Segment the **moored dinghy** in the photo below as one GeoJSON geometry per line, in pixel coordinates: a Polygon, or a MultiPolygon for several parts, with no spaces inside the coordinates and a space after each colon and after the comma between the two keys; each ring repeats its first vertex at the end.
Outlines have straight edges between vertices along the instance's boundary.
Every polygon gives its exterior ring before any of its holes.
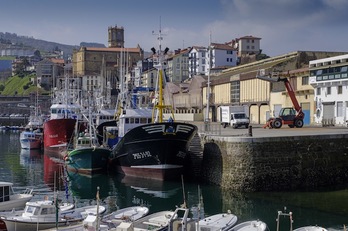
{"type": "Polygon", "coordinates": [[[209,216],[203,219],[199,220],[198,224],[199,226],[199,230],[219,231],[223,231],[228,230],[234,226],[237,222],[238,219],[236,215],[232,214],[230,210],[229,209],[227,213],[214,214],[216,215],[209,216]]]}
{"type": "Polygon", "coordinates": [[[174,211],[161,211],[154,213],[141,218],[137,220],[132,222],[130,221],[126,221],[122,222],[114,228],[116,229],[114,230],[150,230],[154,231],[165,230],[167,229],[170,222],[174,215],[174,211]]]}
{"type": "Polygon", "coordinates": [[[267,226],[265,222],[258,220],[253,220],[244,222],[241,223],[236,225],[230,229],[228,230],[231,231],[263,231],[267,230],[267,226]]]}
{"type": "Polygon", "coordinates": [[[301,227],[293,230],[294,231],[326,231],[328,230],[324,228],[319,226],[303,226],[305,227],[301,227]]]}

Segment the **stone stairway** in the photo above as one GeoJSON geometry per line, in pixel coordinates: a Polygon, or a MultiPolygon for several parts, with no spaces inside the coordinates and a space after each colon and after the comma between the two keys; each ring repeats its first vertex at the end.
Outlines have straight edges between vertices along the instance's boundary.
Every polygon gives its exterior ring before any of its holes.
{"type": "Polygon", "coordinates": [[[189,149],[190,154],[192,163],[192,175],[195,179],[196,178],[200,176],[201,168],[201,163],[203,159],[203,149],[200,136],[199,137],[199,133],[197,133],[193,138],[190,144],[189,149]]]}

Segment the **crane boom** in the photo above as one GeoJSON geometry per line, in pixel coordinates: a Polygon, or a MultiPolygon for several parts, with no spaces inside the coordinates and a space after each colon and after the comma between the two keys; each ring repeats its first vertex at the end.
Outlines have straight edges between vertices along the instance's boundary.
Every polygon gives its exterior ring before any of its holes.
{"type": "Polygon", "coordinates": [[[288,78],[284,77],[282,78],[278,76],[275,78],[267,76],[261,76],[257,75],[256,78],[259,79],[271,82],[283,82],[294,107],[292,108],[282,108],[279,113],[279,116],[276,118],[269,118],[264,128],[268,127],[271,128],[280,128],[282,124],[286,124],[291,128],[295,127],[299,128],[303,126],[303,120],[305,115],[295,95],[294,89],[288,79],[288,78]]]}
{"type": "Polygon", "coordinates": [[[289,81],[288,78],[282,78],[280,77],[274,78],[266,76],[256,76],[256,78],[267,81],[272,82],[284,82],[284,84],[292,102],[294,108],[298,114],[299,115],[303,114],[301,106],[299,104],[295,95],[295,93],[292,86],[289,81]]]}

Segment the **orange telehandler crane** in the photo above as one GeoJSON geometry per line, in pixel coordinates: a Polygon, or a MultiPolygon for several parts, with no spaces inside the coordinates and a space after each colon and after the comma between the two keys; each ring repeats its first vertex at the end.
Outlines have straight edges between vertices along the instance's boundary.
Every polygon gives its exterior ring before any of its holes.
{"type": "Polygon", "coordinates": [[[278,117],[269,119],[264,127],[265,129],[266,127],[273,128],[281,128],[283,124],[284,125],[288,125],[291,128],[295,128],[293,127],[299,128],[303,127],[304,122],[303,121],[305,115],[302,109],[297,100],[293,89],[288,79],[289,78],[284,77],[284,78],[279,77],[275,78],[266,76],[256,76],[256,78],[267,81],[272,82],[284,82],[287,91],[289,95],[293,105],[293,107],[286,107],[281,109],[278,117]]]}

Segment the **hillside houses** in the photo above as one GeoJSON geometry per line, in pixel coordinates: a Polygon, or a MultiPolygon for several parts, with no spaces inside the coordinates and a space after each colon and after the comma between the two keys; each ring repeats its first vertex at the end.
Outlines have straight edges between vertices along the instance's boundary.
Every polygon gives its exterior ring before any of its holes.
{"type": "MultiPolygon", "coordinates": [[[[293,88],[297,99],[305,114],[304,124],[342,125],[347,123],[348,114],[347,73],[347,52],[313,51],[296,51],[274,57],[263,56],[260,42],[261,38],[249,35],[223,43],[211,43],[207,46],[194,46],[167,52],[165,78],[167,82],[165,86],[164,95],[165,103],[173,106],[176,119],[185,121],[204,120],[204,115],[209,115],[209,121],[220,122],[220,106],[233,105],[245,105],[248,109],[251,123],[258,124],[264,124],[271,117],[277,116],[282,107],[292,107],[292,102],[286,90],[283,82],[275,83],[257,79],[256,75],[261,75],[288,78],[293,88]]],[[[156,55],[149,55],[139,46],[132,48],[124,48],[124,27],[109,27],[109,48],[81,47],[75,50],[71,62],[72,71],[68,74],[75,78],[81,78],[82,89],[92,92],[107,86],[111,89],[112,104],[116,100],[119,86],[122,81],[128,86],[149,89],[156,88],[157,71],[155,67],[156,61],[156,55]]],[[[36,67],[38,83],[43,87],[48,85],[64,77],[63,64],[54,59],[40,61],[36,67]]]]}

